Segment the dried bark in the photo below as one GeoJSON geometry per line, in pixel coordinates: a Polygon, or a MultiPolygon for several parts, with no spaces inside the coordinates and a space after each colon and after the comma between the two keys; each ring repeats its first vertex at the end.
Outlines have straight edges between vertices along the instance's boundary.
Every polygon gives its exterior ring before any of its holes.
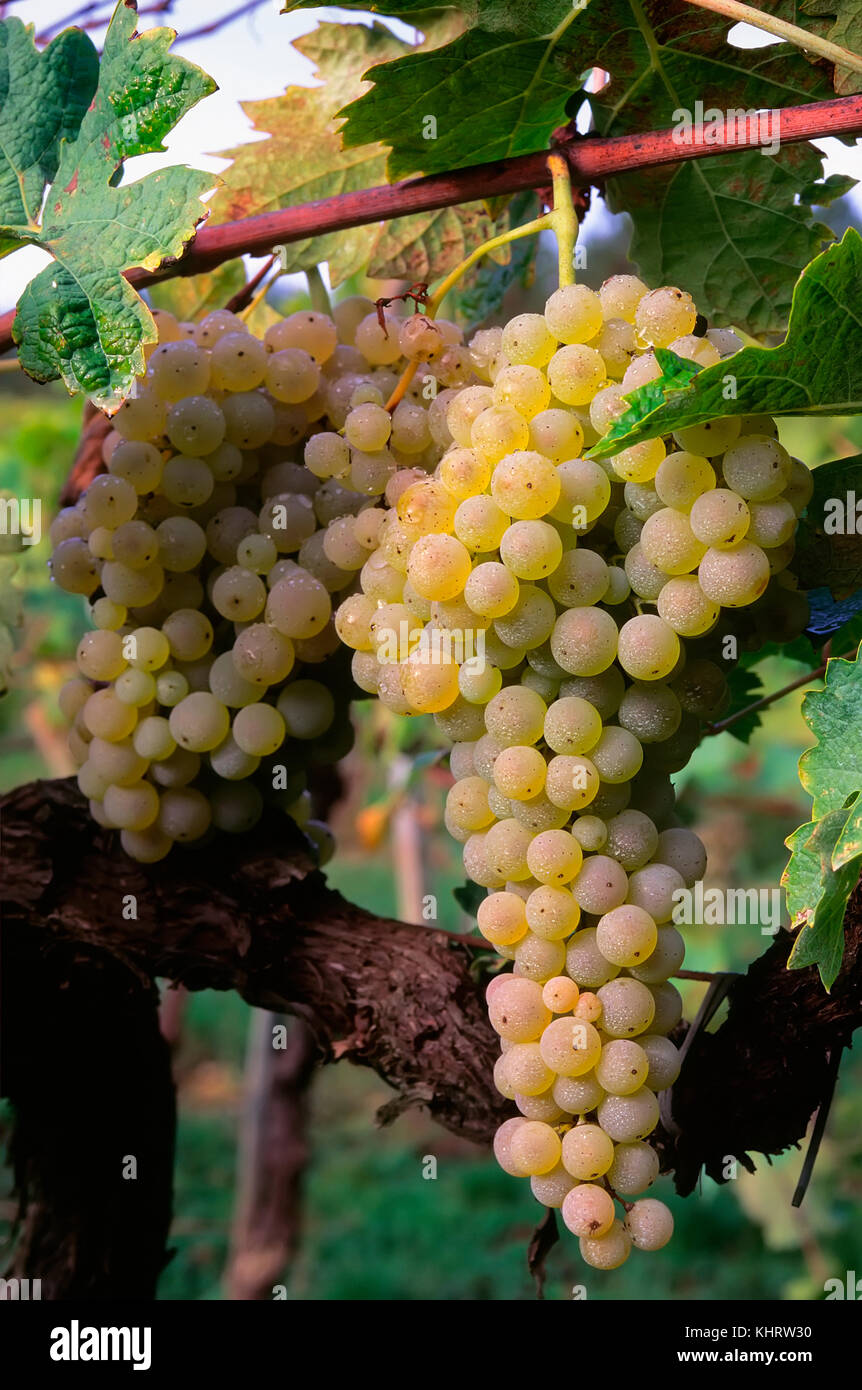
{"type": "Polygon", "coordinates": [[[171,1217],[175,1124],[175,1105],[168,1047],[159,1034],[156,989],[111,956],[80,941],[58,941],[34,930],[13,911],[4,915],[2,941],[3,1093],[14,1105],[15,1125],[10,1150],[19,1205],[17,1240],[9,1274],[19,1279],[42,1279],[41,1299],[152,1299],[167,1257],[166,1244],[171,1217]]]}
{"type": "MultiPolygon", "coordinates": [[[[20,787],[5,799],[3,896],[8,919],[42,943],[86,946],[91,959],[109,957],[147,982],[159,975],[193,988],[235,989],[251,1004],[300,1015],[310,1027],[316,1060],[347,1059],[371,1067],[398,1092],[380,1116],[386,1121],[416,1103],[453,1132],[484,1144],[511,1108],[493,1090],[489,1080],[496,1050],[468,949],[439,932],[374,916],[346,902],[312,865],[304,836],[285,818],[266,817],[251,836],[180,852],[150,869],[123,857],[114,835],[93,825],[73,782],[57,781],[20,787]],[[123,895],[136,897],[137,919],[122,917],[123,895]]],[[[717,1033],[698,1035],[674,1091],[673,1116],[680,1133],[660,1135],[665,1170],[674,1171],[680,1192],[692,1191],[702,1166],[718,1181],[726,1155],[750,1165],[749,1152],[774,1155],[801,1141],[811,1116],[828,1090],[830,1054],[846,1045],[862,1020],[862,900],[857,889],[848,908],[846,962],[831,994],[826,996],[815,970],[786,970],[790,939],[783,932],[731,990],[729,1016],[717,1033]]]]}

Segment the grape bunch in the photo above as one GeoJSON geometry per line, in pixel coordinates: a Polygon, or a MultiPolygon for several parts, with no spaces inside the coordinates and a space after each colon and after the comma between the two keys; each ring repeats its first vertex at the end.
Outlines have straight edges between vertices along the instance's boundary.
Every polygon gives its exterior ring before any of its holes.
{"type": "Polygon", "coordinates": [[[658,1250],[671,1238],[671,1211],[645,1193],[658,1175],[659,1159],[648,1139],[659,1121],[658,1095],[676,1080],[680,1059],[670,1036],[682,1017],[681,996],[671,981],[683,962],[684,940],[672,919],[681,892],[703,877],[707,861],[702,842],[675,817],[672,773],[681,769],[729,696],[725,672],[743,648],[775,636],[778,611],[800,632],[807,608],[788,571],[798,517],[812,494],[810,472],[782,448],[769,417],[719,419],[626,449],[601,464],[583,456],[626,407],[625,394],[661,374],[653,349],[664,346],[706,367],[740,346],[726,329],[704,333],[691,297],[675,287],[648,288],[633,275],[609,279],[598,293],[579,285],[557,289],[541,314],[524,314],[475,336],[466,349],[477,379],[452,395],[434,429],[446,446],[431,478],[407,471],[388,486],[375,549],[336,612],[336,630],[350,648],[356,684],[401,714],[429,714],[453,744],[445,824],[462,847],[466,875],[487,892],[478,909],[478,930],[514,968],[493,978],[487,990],[488,1013],[502,1045],[494,1083],[519,1111],[498,1130],[494,1152],[507,1173],[529,1178],[537,1200],[560,1211],[590,1267],[614,1269],[635,1249],[658,1250]]]}
{"type": "Polygon", "coordinates": [[[51,528],[53,578],[62,588],[87,597],[92,627],[77,648],[78,675],[64,686],[60,698],[80,787],[98,824],[120,830],[124,850],[140,861],[157,862],[177,843],[198,841],[210,831],[247,832],[272,800],[302,824],[325,858],[331,850],[327,828],[312,819],[305,772],[314,764],[334,762],[348,751],[354,737],[347,713],[350,687],[332,617],[333,596],[355,584],[356,573],[376,551],[384,494],[400,471],[425,477],[440,457],[440,414],[466,370],[459,329],[418,316],[404,321],[357,295],[341,302],[332,315],[303,310],[273,324],[259,340],[232,311],[216,310],[196,325],[158,314],[159,342],[148,355],[147,372],[116,414],[102,451],[105,467],[73,506],[60,511],[51,528]],[[390,413],[383,408],[405,366],[404,349],[418,360],[435,359],[425,378],[442,387],[433,402],[420,382],[390,413]]]}

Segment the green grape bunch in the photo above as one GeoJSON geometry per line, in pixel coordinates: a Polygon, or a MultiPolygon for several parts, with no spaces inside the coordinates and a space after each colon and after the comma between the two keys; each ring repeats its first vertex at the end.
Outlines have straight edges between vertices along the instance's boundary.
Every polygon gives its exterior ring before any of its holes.
{"type": "Polygon", "coordinates": [[[494,1150],[505,1172],[528,1179],[539,1203],[559,1209],[590,1267],[611,1270],[637,1250],[658,1251],[672,1236],[672,1213],[646,1193],[659,1173],[659,1158],[649,1139],[659,1121],[658,1094],[675,1082],[681,1062],[670,1036],[681,1020],[682,1000],[671,980],[683,964],[685,942],[672,917],[679,895],[704,876],[707,858],[701,841],[675,816],[672,774],[687,764],[705,725],[727,707],[727,672],[742,646],[769,636],[776,592],[787,599],[799,632],[808,608],[789,570],[797,521],[813,491],[810,471],[782,447],[770,417],[722,418],[626,449],[600,464],[584,456],[627,407],[627,393],[661,375],[654,349],[665,347],[705,368],[741,346],[727,329],[697,333],[697,307],[683,290],[667,286],[651,291],[634,275],[616,275],[598,291],[567,284],[551,295],[543,314],[527,313],[473,336],[468,349],[474,377],[446,403],[444,451],[430,479],[408,473],[388,491],[376,547],[336,612],[336,630],[353,652],[353,679],[398,714],[430,714],[452,745],[445,825],[462,846],[465,872],[486,894],[477,912],[478,930],[513,969],[494,976],[487,990],[488,1015],[501,1043],[493,1083],[518,1109],[498,1130],[494,1150]]]}

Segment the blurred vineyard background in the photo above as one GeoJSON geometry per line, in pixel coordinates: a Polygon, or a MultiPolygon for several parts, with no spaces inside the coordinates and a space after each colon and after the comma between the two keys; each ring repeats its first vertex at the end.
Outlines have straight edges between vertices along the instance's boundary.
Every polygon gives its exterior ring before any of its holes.
{"type": "MultiPolygon", "coordinates": [[[[310,1146],[299,1251],[283,1277],[290,1300],[529,1300],[535,1293],[526,1265],[526,1246],[541,1212],[526,1184],[505,1176],[488,1153],[454,1138],[413,1109],[382,1130],[374,1116],[392,1094],[372,1073],[345,1064],[321,1069],[312,1084],[310,1146]],[[437,1159],[436,1179],[422,1177],[427,1155],[437,1159]]],[[[857,1266],[862,1237],[862,1058],[846,1055],[827,1133],[803,1207],[789,1206],[803,1158],[797,1151],[721,1187],[705,1179],[700,1194],[681,1202],[665,1177],[655,1189],[674,1209],[678,1236],[660,1256],[631,1261],[611,1276],[590,1278],[590,1299],[822,1299],[824,1281],[857,1266]]],[[[34,778],[67,775],[72,769],[55,700],[86,622],[83,602],[49,584],[47,530],[80,433],[81,403],[52,388],[38,388],[14,373],[0,374],[0,487],[6,494],[43,498],[43,541],[23,552],[15,582],[23,603],[12,688],[0,703],[0,791],[34,778]]],[[[344,794],[333,815],[339,849],[328,876],[351,899],[376,912],[417,919],[422,893],[436,896],[439,925],[460,932],[471,928],[452,891],[464,881],[457,851],[442,826],[442,810],[449,777],[432,721],[399,722],[368,701],[356,707],[357,743],[343,766],[344,794]]],[[[167,993],[166,1018],[176,1040],[175,1069],[180,1105],[172,1259],[159,1285],[162,1299],[223,1299],[248,1105],[243,1086],[254,1066],[253,1012],[234,995],[167,993]]],[[[727,733],[708,740],[676,779],[680,813],[709,847],[710,886],[775,887],[785,862],[784,837],[809,815],[796,773],[796,758],[809,737],[800,715],[801,690],[776,703],[746,746],[727,733]]],[[[686,967],[697,970],[742,970],[769,945],[757,926],[690,929],[686,967]]],[[[862,451],[862,419],[782,422],[781,441],[811,464],[862,451]]],[[[625,266],[623,221],[600,211],[590,219],[585,280],[594,285],[625,266]]],[[[546,1297],[565,1300],[584,1273],[570,1237],[549,1255],[546,1297]]],[[[542,302],[553,269],[547,248],[540,255],[535,286],[511,292],[499,320],[542,302]]],[[[0,1184],[0,1264],[5,1266],[14,1208],[9,1170],[1,1170],[0,1184]]],[[[780,688],[806,668],[775,657],[760,667],[766,690],[780,688]]],[[[686,1017],[694,1016],[705,985],[685,981],[686,1017]]],[[[284,310],[302,306],[292,285],[283,290],[284,310]]],[[[379,285],[350,283],[344,292],[384,293],[379,285]]],[[[11,1115],[0,1110],[0,1137],[8,1139],[11,1115]]],[[[838,205],[829,219],[842,231],[838,205]]]]}

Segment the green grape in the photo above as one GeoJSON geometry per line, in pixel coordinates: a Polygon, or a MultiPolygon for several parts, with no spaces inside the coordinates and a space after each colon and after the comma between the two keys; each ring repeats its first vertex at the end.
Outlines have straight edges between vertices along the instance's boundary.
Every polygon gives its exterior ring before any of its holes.
{"type": "Polygon", "coordinates": [[[558,464],[568,460],[578,459],[584,444],[584,432],[576,416],[570,411],[555,407],[549,407],[532,416],[530,423],[529,448],[558,464]]]}
{"type": "Polygon", "coordinates": [[[665,505],[684,512],[690,512],[695,501],[702,495],[715,488],[716,480],[714,472],[706,457],[684,450],[667,455],[662,461],[655,476],[655,488],[658,496],[665,505]]]}
{"type": "MultiPolygon", "coordinates": [[[[645,1190],[655,1181],[659,1173],[659,1158],[654,1148],[640,1139],[627,1143],[618,1143],[614,1150],[614,1158],[606,1177],[616,1192],[627,1196],[636,1195],[645,1190]]],[[[639,1044],[645,1051],[650,1040],[642,1035],[639,1044]]]]}
{"type": "MultiPolygon", "coordinates": [[[[601,1040],[596,1030],[590,1023],[568,1016],[555,1019],[547,1025],[542,1034],[539,1045],[542,1058],[546,1064],[557,1076],[578,1077],[592,1071],[601,1052],[601,1040]]],[[[560,943],[553,944],[562,956],[564,950],[560,943]]]]}
{"type": "Polygon", "coordinates": [[[555,519],[573,527],[577,531],[582,531],[598,520],[604,512],[610,499],[611,485],[606,471],[590,459],[572,459],[563,462],[556,468],[556,475],[560,485],[559,499],[549,514],[555,519]]]}
{"type": "MultiPolygon", "coordinates": [[[[645,1084],[654,1092],[659,1092],[673,1085],[677,1079],[681,1068],[681,1061],[679,1051],[669,1039],[663,1036],[649,1034],[640,1036],[639,1043],[647,1058],[649,1069],[645,1084]]],[[[635,1190],[627,1188],[623,1191],[635,1190]]]]}
{"type": "Polygon", "coordinates": [[[561,347],[553,354],[547,369],[550,386],[554,396],[565,404],[577,406],[586,405],[607,380],[607,370],[603,359],[596,349],[579,344],[572,344],[561,347]]]}
{"type": "Polygon", "coordinates": [[[787,487],[791,477],[791,461],[789,455],[776,439],[760,434],[745,434],[723,454],[721,467],[727,486],[748,501],[765,501],[776,497],[787,487]]]}
{"type": "Polygon", "coordinates": [[[691,887],[705,875],[707,860],[706,851],[701,840],[693,831],[683,827],[674,827],[661,832],[657,840],[656,857],[661,863],[671,867],[680,873],[687,887],[691,887]]]}
{"type": "MultiPolygon", "coordinates": [[[[534,692],[523,687],[509,686],[500,691],[486,706],[484,718],[487,731],[498,743],[497,753],[504,747],[520,744],[528,745],[537,743],[543,734],[547,708],[544,701],[534,692]]],[[[482,771],[477,760],[477,771],[482,771]]],[[[489,781],[493,770],[489,769],[489,781]]]]}
{"type": "Polygon", "coordinates": [[[625,1228],[635,1248],[647,1251],[655,1251],[664,1247],[672,1237],[674,1225],[672,1213],[665,1204],[655,1199],[648,1198],[636,1202],[627,1213],[625,1219],[625,1228]]]}
{"type": "Polygon", "coordinates": [[[550,361],[556,349],[557,340],[548,327],[545,318],[540,314],[525,313],[514,317],[504,326],[501,342],[501,350],[510,363],[528,365],[540,368],[545,367],[550,361]]]}
{"type": "Polygon", "coordinates": [[[508,449],[499,454],[491,479],[491,496],[505,514],[517,520],[536,520],[552,512],[560,497],[561,485],[558,469],[549,460],[525,447],[526,439],[523,444],[512,445],[513,452],[508,449]]]}
{"type": "Polygon", "coordinates": [[[750,525],[750,513],[748,505],[738,493],[725,488],[717,488],[703,494],[694,501],[690,514],[690,522],[692,530],[697,539],[707,546],[722,546],[736,544],[744,538],[750,525]]]}
{"type": "Polygon", "coordinates": [[[621,812],[607,822],[607,853],[617,860],[628,873],[643,866],[655,855],[659,838],[655,823],[642,812],[636,809],[629,809],[621,812]]]}
{"type": "Polygon", "coordinates": [[[615,726],[609,726],[604,729],[600,738],[594,748],[590,750],[590,757],[603,783],[617,784],[628,783],[639,771],[643,761],[643,750],[638,739],[626,729],[615,726]]]}
{"type": "MultiPolygon", "coordinates": [[[[602,915],[621,905],[625,901],[628,890],[628,880],[625,872],[615,860],[604,854],[596,854],[586,858],[580,871],[572,886],[572,891],[582,910],[597,915],[602,915]]],[[[593,980],[583,980],[570,969],[569,973],[580,982],[593,986],[593,980]]]]}
{"type": "Polygon", "coordinates": [[[642,339],[655,347],[666,347],[675,339],[693,331],[698,313],[690,295],[676,287],[665,286],[646,293],[639,299],[635,313],[635,325],[642,339]]]}
{"type": "Polygon", "coordinates": [[[673,576],[690,572],[696,569],[707,549],[694,533],[686,514],[667,507],[647,518],[640,535],[640,544],[647,560],[667,574],[673,576]]]}
{"type": "Polygon", "coordinates": [[[621,1222],[615,1220],[607,1232],[600,1236],[580,1238],[579,1243],[580,1254],[588,1266],[602,1270],[609,1270],[617,1268],[625,1262],[631,1252],[631,1239],[621,1222]]]}
{"type": "Polygon", "coordinates": [[[605,320],[620,318],[630,323],[634,323],[637,306],[647,291],[647,287],[638,277],[631,275],[614,275],[604,282],[598,293],[605,320]]]}
{"type": "Polygon", "coordinates": [[[562,613],[555,623],[551,637],[551,648],[554,658],[563,670],[577,676],[588,677],[599,675],[612,664],[617,654],[618,630],[613,618],[602,610],[589,607],[572,607],[562,613]]]}
{"type": "Polygon", "coordinates": [[[595,551],[581,547],[567,551],[564,555],[560,544],[561,557],[552,569],[547,571],[549,591],[558,604],[570,608],[590,608],[603,600],[609,587],[609,569],[602,557],[595,551]]]}
{"type": "Polygon", "coordinates": [[[657,681],[650,681],[644,684],[636,683],[628,687],[619,706],[618,717],[620,725],[631,733],[643,744],[662,742],[676,732],[682,719],[682,712],[678,698],[669,687],[657,681]]]}
{"type": "Polygon", "coordinates": [[[564,829],[549,829],[535,836],[529,844],[526,856],[527,866],[531,874],[539,883],[557,887],[567,884],[578,874],[583,861],[583,853],[577,840],[564,829]]]}
{"type": "Polygon", "coordinates": [[[676,974],[683,962],[685,951],[685,942],[680,932],[674,926],[663,926],[657,929],[656,943],[648,958],[642,962],[636,962],[630,968],[630,975],[646,984],[657,984],[676,974]]]}
{"type": "Polygon", "coordinates": [[[612,1039],[603,1046],[601,1055],[596,1065],[596,1079],[608,1094],[618,1096],[630,1095],[644,1085],[649,1072],[649,1062],[645,1051],[638,1043],[624,1039],[612,1039]]]}
{"type": "Polygon", "coordinates": [[[672,627],[657,615],[642,614],[627,621],[619,631],[618,654],[619,664],[628,675],[637,680],[662,680],[674,670],[680,655],[680,640],[672,627]]]}
{"type": "Polygon", "coordinates": [[[159,797],[154,787],[148,782],[142,780],[123,786],[109,785],[105,791],[103,799],[103,808],[107,820],[117,828],[135,831],[144,831],[156,821],[159,811],[159,797]]]}
{"type": "Polygon", "coordinates": [[[764,551],[750,541],[744,540],[733,546],[706,549],[698,568],[698,582],[707,598],[724,607],[735,608],[751,604],[764,593],[770,578],[770,564],[764,551]]]}
{"type": "MultiPolygon", "coordinates": [[[[521,653],[542,645],[550,636],[556,620],[556,610],[552,599],[544,591],[533,585],[522,582],[519,588],[518,599],[509,612],[494,621],[494,631],[501,642],[521,653]]],[[[499,665],[504,664],[489,646],[486,637],[486,652],[489,658],[499,665]]]]}
{"type": "Polygon", "coordinates": [[[228,732],[230,722],[227,709],[213,694],[203,691],[197,691],[189,694],[172,709],[169,719],[170,733],[181,748],[198,753],[212,750],[220,744],[228,732]]]}
{"type": "Polygon", "coordinates": [[[709,631],[718,620],[721,606],[707,597],[695,576],[683,575],[669,580],[659,593],[657,603],[658,614],[679,636],[696,637],[709,631]]]}
{"type": "MultiPolygon", "coordinates": [[[[541,520],[515,521],[505,532],[500,542],[500,556],[506,567],[519,578],[527,580],[539,580],[555,573],[563,557],[562,542],[558,533],[552,526],[541,520]]],[[[580,552],[572,551],[573,556],[580,552]]]]}
{"type": "Polygon", "coordinates": [[[224,415],[218,405],[205,395],[191,395],[173,404],[167,414],[165,431],[173,447],[183,454],[196,456],[207,455],[220,446],[224,439],[225,431],[224,415]]]}

